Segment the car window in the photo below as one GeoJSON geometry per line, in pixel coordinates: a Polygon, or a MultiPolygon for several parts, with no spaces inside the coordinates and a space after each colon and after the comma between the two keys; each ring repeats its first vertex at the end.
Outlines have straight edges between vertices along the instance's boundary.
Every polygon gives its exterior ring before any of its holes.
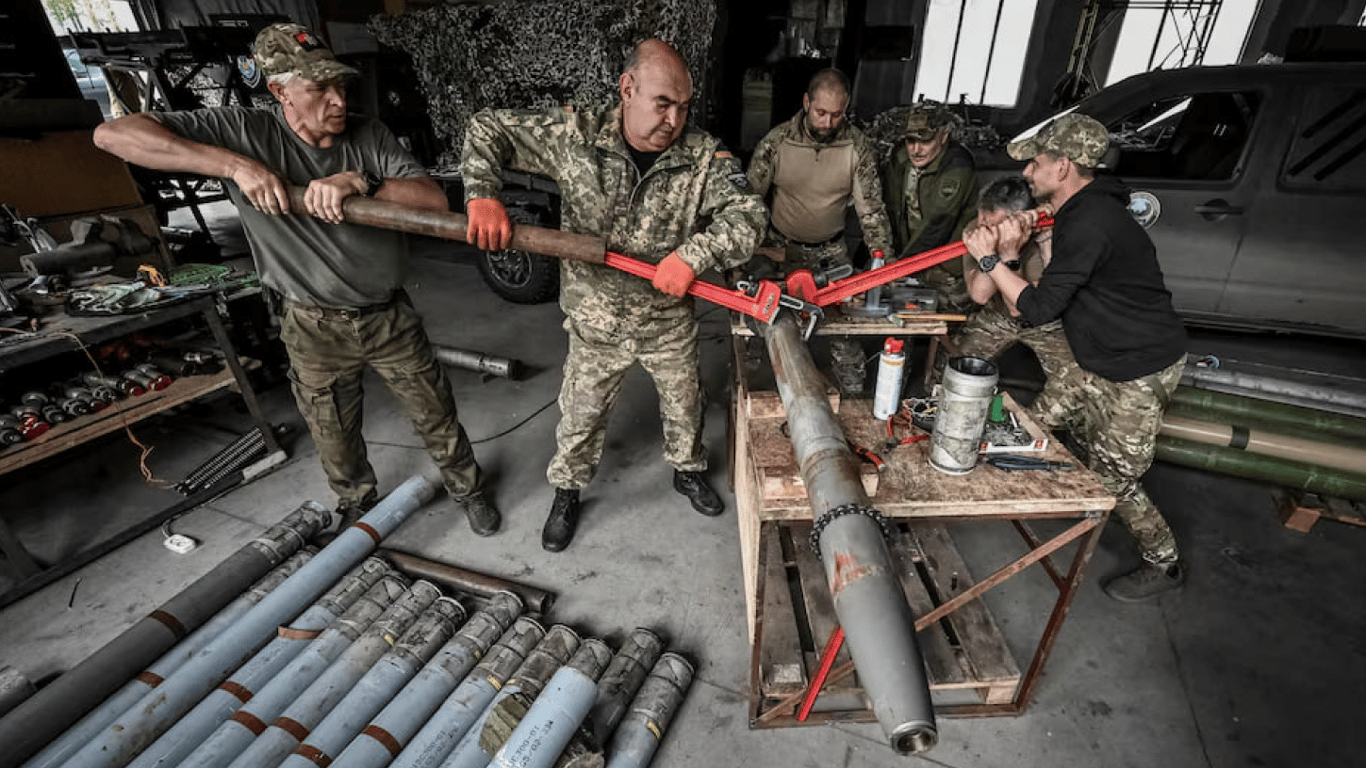
{"type": "Polygon", "coordinates": [[[65,52],[69,67],[77,78],[89,78],[90,76],[87,65],[82,62],[78,53],[73,50],[66,50],[65,52]]]}
{"type": "Polygon", "coordinates": [[[1220,180],[1232,178],[1251,132],[1261,99],[1256,91],[1236,91],[1180,94],[1157,99],[1106,124],[1120,152],[1115,172],[1126,179],[1220,180]]]}
{"type": "Polygon", "coordinates": [[[1311,89],[1304,100],[1295,132],[1282,174],[1282,182],[1288,186],[1328,191],[1366,191],[1366,111],[1362,106],[1366,101],[1366,88],[1323,84],[1311,89]]]}

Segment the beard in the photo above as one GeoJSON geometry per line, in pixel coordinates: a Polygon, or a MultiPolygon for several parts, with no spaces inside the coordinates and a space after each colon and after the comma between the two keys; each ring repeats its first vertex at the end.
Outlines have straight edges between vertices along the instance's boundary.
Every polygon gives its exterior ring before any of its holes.
{"type": "Polygon", "coordinates": [[[817,143],[828,143],[832,141],[839,127],[822,130],[815,127],[811,122],[808,115],[804,120],[804,126],[809,136],[817,143]]]}

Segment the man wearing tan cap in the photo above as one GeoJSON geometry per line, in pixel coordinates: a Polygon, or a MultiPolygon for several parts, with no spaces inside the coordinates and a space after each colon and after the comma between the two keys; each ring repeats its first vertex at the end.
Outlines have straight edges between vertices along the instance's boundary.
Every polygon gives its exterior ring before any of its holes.
{"type": "Polygon", "coordinates": [[[501,518],[481,488],[481,473],[458,417],[449,382],[433,354],[421,320],[402,287],[407,265],[407,241],[402,233],[342,223],[342,201],[358,194],[418,208],[448,211],[445,194],[380,121],[346,114],[346,81],[358,72],[342,63],[311,32],[296,24],[276,24],[261,30],[255,42],[255,57],[278,104],[269,109],[228,107],[182,112],[132,115],[102,124],[95,132],[95,144],[129,162],[160,170],[197,173],[222,179],[239,212],[262,282],[284,298],[280,334],[291,363],[290,377],[296,401],[310,429],[330,486],[339,498],[337,510],[342,525],[349,525],[377,501],[377,480],[362,437],[363,373],[368,366],[380,374],[413,422],[441,472],[443,483],[479,536],[496,532],[501,518]],[[291,211],[286,184],[306,186],[305,211],[291,211]]]}
{"type": "Polygon", "coordinates": [[[1135,537],[1144,561],[1139,568],[1103,583],[1106,594],[1125,602],[1144,600],[1181,586],[1186,576],[1172,531],[1139,482],[1154,458],[1156,437],[1165,407],[1180,379],[1185,357],[1186,332],[1167,291],[1151,239],[1127,211],[1128,190],[1112,177],[1094,174],[1109,146],[1105,126],[1086,115],[1062,115],[1032,137],[1008,145],[1009,156],[1028,163],[1023,172],[1037,201],[1055,211],[1052,258],[1034,287],[1016,272],[996,266],[1019,255],[1011,251],[1021,232],[1032,225],[1032,214],[1017,215],[993,228],[978,227],[964,239],[981,272],[992,278],[1002,296],[1017,307],[1024,322],[1038,327],[1059,317],[1078,366],[1064,371],[1049,411],[1037,414],[1051,427],[1065,426],[1080,443],[1089,465],[1118,500],[1114,513],[1135,537]]]}
{"type": "MultiPolygon", "coordinates": [[[[917,107],[908,113],[884,174],[885,200],[894,235],[894,252],[897,257],[918,254],[961,239],[965,226],[974,218],[979,188],[974,161],[970,152],[951,138],[954,116],[942,106],[929,104],[917,107]]],[[[915,274],[923,282],[939,291],[950,308],[965,308],[969,301],[959,262],[955,260],[915,274]]]]}

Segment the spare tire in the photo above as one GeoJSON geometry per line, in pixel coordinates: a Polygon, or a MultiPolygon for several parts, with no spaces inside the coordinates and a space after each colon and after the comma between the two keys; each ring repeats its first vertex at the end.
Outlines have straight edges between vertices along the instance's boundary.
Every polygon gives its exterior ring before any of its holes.
{"type": "MultiPolygon", "coordinates": [[[[482,251],[477,259],[478,270],[486,283],[498,296],[509,302],[521,304],[537,304],[553,300],[557,297],[559,288],[559,268],[558,259],[511,248],[499,251],[482,251]]],[[[546,226],[551,218],[549,212],[520,208],[508,208],[509,218],[515,222],[546,226]]]]}

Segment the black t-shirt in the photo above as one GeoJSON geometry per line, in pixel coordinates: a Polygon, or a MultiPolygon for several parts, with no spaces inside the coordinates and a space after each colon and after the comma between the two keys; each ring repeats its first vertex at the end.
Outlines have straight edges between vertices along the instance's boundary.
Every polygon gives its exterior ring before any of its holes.
{"type": "Polygon", "coordinates": [[[626,146],[642,179],[648,171],[663,153],[662,151],[658,152],[644,152],[636,149],[627,142],[626,146]]]}
{"type": "Polygon", "coordinates": [[[1128,381],[1158,372],[1174,363],[1184,355],[1186,339],[1183,322],[1174,309],[1159,266],[1152,240],[1127,211],[1128,191],[1115,178],[1101,176],[1090,183],[1063,204],[1055,216],[1052,258],[1036,287],[1026,287],[1018,297],[1017,306],[1025,320],[1036,326],[1061,317],[1067,338],[1080,367],[1116,382],[1128,381]]]}

